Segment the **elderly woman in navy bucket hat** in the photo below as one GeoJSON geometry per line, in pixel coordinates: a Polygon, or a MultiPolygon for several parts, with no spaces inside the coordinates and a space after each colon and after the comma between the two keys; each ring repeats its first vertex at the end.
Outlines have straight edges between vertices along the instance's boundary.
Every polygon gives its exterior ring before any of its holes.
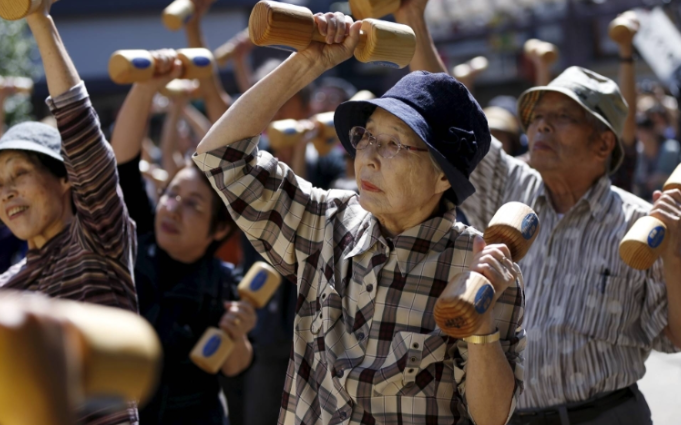
{"type": "Polygon", "coordinates": [[[522,352],[525,342],[522,320],[524,308],[519,271],[505,245],[485,245],[477,231],[456,221],[456,207],[475,191],[467,178],[489,149],[490,135],[483,112],[462,84],[445,74],[410,73],[379,99],[344,103],[336,110],[335,125],[342,144],[354,158],[359,193],[319,189],[295,175],[287,165],[257,148],[259,135],[279,107],[304,86],[351,55],[358,42],[360,24],[338,14],[315,15],[316,22],[327,43],[315,43],[292,56],[240,98],[211,129],[193,156],[254,246],[275,268],[298,285],[293,349],[283,395],[279,424],[459,423],[504,424],[514,410],[516,396],[522,388],[522,352]],[[434,323],[434,303],[452,277],[465,270],[479,271],[493,283],[497,294],[474,337],[461,340],[448,337],[434,323]]]}

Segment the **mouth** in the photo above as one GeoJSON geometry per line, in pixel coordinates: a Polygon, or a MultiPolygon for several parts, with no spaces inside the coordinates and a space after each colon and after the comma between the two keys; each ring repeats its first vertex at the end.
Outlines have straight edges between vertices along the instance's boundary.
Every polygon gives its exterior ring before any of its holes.
{"type": "Polygon", "coordinates": [[[173,224],[166,222],[162,222],[160,227],[161,229],[164,233],[173,234],[179,234],[179,229],[173,224]]]}
{"type": "Polygon", "coordinates": [[[534,151],[549,151],[553,150],[548,143],[539,141],[538,141],[533,144],[532,149],[534,151]]]}
{"type": "Polygon", "coordinates": [[[25,206],[19,206],[15,207],[7,208],[6,212],[9,219],[11,220],[16,218],[23,214],[29,207],[25,206]]]}
{"type": "Polygon", "coordinates": [[[381,190],[377,187],[368,182],[361,180],[361,188],[364,190],[371,192],[380,192],[381,190]]]}

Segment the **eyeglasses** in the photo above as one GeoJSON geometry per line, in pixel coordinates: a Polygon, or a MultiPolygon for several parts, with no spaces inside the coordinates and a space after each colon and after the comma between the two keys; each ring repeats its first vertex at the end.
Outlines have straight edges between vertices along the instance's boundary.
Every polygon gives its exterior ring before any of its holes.
{"type": "Polygon", "coordinates": [[[167,189],[162,192],[159,202],[160,203],[166,204],[169,209],[172,203],[174,203],[176,207],[179,203],[183,210],[192,213],[204,213],[207,209],[197,201],[193,199],[185,199],[176,193],[168,189],[167,189]]]}
{"type": "Polygon", "coordinates": [[[386,134],[380,134],[375,136],[363,127],[355,126],[349,131],[351,145],[358,150],[362,150],[372,145],[376,146],[378,154],[382,157],[388,159],[392,158],[398,154],[400,150],[426,152],[429,150],[425,148],[419,148],[402,144],[391,136],[386,134]]]}

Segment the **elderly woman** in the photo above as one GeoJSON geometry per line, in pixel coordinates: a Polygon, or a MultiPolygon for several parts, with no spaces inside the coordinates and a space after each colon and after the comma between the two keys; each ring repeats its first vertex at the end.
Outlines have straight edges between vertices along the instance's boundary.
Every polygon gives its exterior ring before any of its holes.
{"type": "MultiPolygon", "coordinates": [[[[133,256],[136,244],[134,226],[128,215],[122,196],[118,190],[118,178],[114,155],[100,128],[97,115],[92,106],[87,91],[67,53],[49,13],[51,2],[45,1],[40,9],[28,17],[27,21],[37,43],[43,61],[50,97],[47,102],[58,123],[59,131],[47,125],[33,122],[19,124],[9,129],[0,140],[0,218],[17,238],[27,241],[29,250],[26,258],[0,276],[0,288],[41,292],[51,297],[101,304],[137,312],[137,301],[133,279],[133,256]]],[[[85,406],[80,410],[78,419],[84,423],[108,424],[137,423],[136,409],[117,405],[99,404],[85,406]]]]}
{"type": "Polygon", "coordinates": [[[343,103],[336,111],[335,124],[344,147],[355,157],[355,169],[360,193],[318,189],[293,174],[289,167],[265,152],[257,152],[258,135],[281,105],[298,90],[335,65],[349,58],[358,42],[360,23],[346,24],[343,14],[316,15],[316,22],[328,43],[316,43],[292,56],[240,98],[213,127],[199,146],[194,160],[207,174],[237,223],[259,251],[283,274],[298,284],[294,347],[289,365],[279,424],[467,423],[503,424],[509,417],[522,384],[521,352],[524,347],[524,332],[521,325],[524,303],[517,270],[505,245],[486,246],[476,231],[455,221],[455,207],[475,190],[466,178],[488,150],[490,137],[483,112],[461,83],[444,74],[414,73],[404,78],[378,100],[343,103]],[[448,337],[434,324],[433,307],[448,281],[467,268],[484,274],[494,285],[498,296],[469,342],[448,337]]]}

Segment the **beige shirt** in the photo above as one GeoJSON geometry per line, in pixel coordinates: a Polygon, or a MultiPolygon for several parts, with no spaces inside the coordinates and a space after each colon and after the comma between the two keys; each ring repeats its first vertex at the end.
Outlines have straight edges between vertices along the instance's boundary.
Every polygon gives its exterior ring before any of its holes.
{"type": "Polygon", "coordinates": [[[611,185],[607,176],[603,177],[560,219],[547,197],[541,175],[526,164],[505,154],[495,139],[489,152],[470,178],[477,192],[463,204],[462,208],[472,226],[483,230],[499,206],[511,201],[519,201],[531,206],[539,216],[540,231],[527,256],[519,262],[526,285],[526,313],[525,324],[528,340],[525,356],[525,391],[519,399],[518,408],[538,408],[585,400],[600,393],[616,390],[633,384],[645,374],[644,362],[652,349],[668,352],[674,351],[672,344],[662,333],[667,324],[667,301],[661,259],[649,271],[640,271],[630,268],[620,259],[618,248],[620,240],[637,219],[647,214],[651,205],[631,194],[611,185]]]}

